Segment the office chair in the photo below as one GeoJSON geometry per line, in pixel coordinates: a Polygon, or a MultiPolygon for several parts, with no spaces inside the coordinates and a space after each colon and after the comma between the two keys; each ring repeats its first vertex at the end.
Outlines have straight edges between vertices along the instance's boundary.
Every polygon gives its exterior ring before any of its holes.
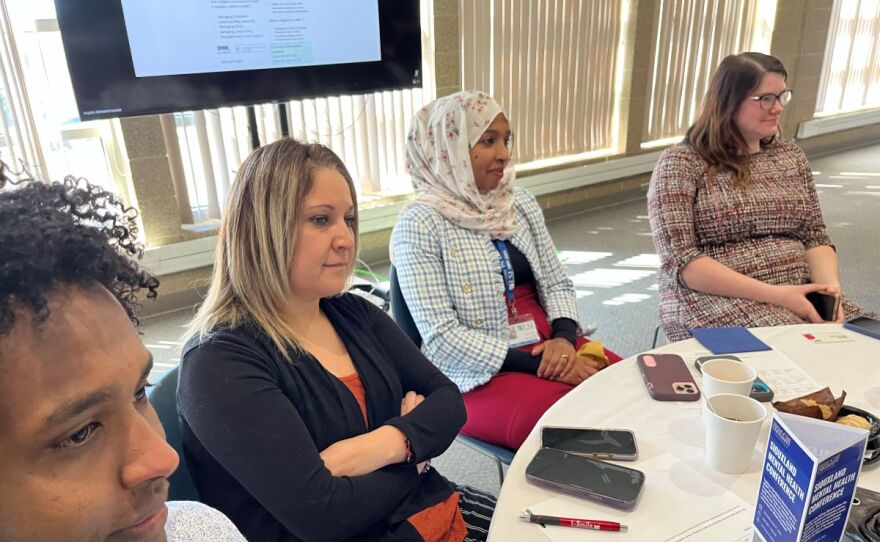
{"type": "MultiPolygon", "coordinates": [[[[392,266],[390,272],[390,301],[393,319],[416,346],[421,347],[422,339],[404,299],[398,282],[395,268],[392,266]]],[[[504,476],[503,464],[509,466],[515,454],[515,450],[495,445],[470,436],[460,434],[456,437],[457,441],[482,454],[486,455],[494,461],[498,470],[499,482],[503,484],[504,476]]]]}
{"type": "Polygon", "coordinates": [[[173,447],[180,457],[180,464],[169,479],[170,486],[168,500],[181,501],[179,500],[198,501],[199,495],[190,476],[183,451],[176,398],[178,379],[179,367],[175,367],[166,373],[150,391],[148,398],[156,411],[165,431],[167,442],[173,447]]]}
{"type": "MultiPolygon", "coordinates": [[[[652,344],[651,348],[653,349],[657,347],[658,339],[659,341],[659,335],[662,330],[661,326],[657,324],[654,331],[652,344]]],[[[665,333],[664,336],[665,338],[665,333]]]]}

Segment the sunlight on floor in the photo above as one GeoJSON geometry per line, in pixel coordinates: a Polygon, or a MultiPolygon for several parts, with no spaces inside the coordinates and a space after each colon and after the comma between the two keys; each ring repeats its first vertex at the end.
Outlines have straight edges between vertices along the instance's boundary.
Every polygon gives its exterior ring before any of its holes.
{"type": "Polygon", "coordinates": [[[613,253],[607,252],[575,251],[560,251],[558,254],[559,259],[563,264],[570,265],[578,265],[591,263],[613,255],[613,253]]]}
{"type": "Polygon", "coordinates": [[[640,294],[628,293],[602,302],[603,305],[609,305],[613,306],[618,305],[623,305],[629,303],[637,303],[651,298],[651,296],[646,294],[640,294]]]}
{"type": "Polygon", "coordinates": [[[611,288],[619,286],[654,275],[656,271],[614,269],[602,268],[598,268],[574,275],[571,278],[575,286],[579,286],[601,288],[611,288]]]}
{"type": "Polygon", "coordinates": [[[651,253],[640,254],[615,263],[612,265],[622,267],[641,267],[658,269],[661,264],[659,255],[651,253]]]}

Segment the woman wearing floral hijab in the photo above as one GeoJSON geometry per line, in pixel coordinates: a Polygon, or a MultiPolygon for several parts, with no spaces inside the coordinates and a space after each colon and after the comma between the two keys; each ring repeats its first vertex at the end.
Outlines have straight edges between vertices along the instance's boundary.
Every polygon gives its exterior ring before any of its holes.
{"type": "Polygon", "coordinates": [[[589,342],[578,336],[579,327],[575,292],[559,261],[538,204],[525,190],[513,187],[514,171],[510,154],[513,139],[510,123],[498,104],[488,95],[478,92],[460,92],[434,101],[416,113],[408,139],[408,167],[417,197],[404,209],[392,234],[392,257],[404,298],[422,338],[424,354],[461,388],[469,418],[461,433],[517,449],[546,409],[573,387],[620,357],[594,344],[594,356],[577,356],[576,349],[589,342]]]}

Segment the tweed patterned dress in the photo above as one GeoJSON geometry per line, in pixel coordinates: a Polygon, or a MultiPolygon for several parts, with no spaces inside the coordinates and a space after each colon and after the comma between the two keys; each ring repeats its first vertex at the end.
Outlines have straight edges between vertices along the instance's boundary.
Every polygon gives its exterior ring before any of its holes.
{"type": "MultiPolygon", "coordinates": [[[[742,274],[773,285],[793,285],[811,282],[805,251],[820,245],[832,245],[824,224],[810,168],[804,153],[793,142],[782,139],[770,144],[751,158],[749,187],[742,189],[734,186],[732,171],[716,173],[711,186],[707,186],[707,163],[685,142],[665,150],[653,172],[648,194],[648,211],[655,247],[661,259],[659,321],[669,342],[690,338],[689,328],[733,326],[757,327],[805,323],[796,314],[780,306],[739,298],[717,296],[690,289],[680,279],[681,270],[697,257],[708,256],[742,274]]],[[[866,312],[850,301],[842,300],[846,318],[866,312]]]]}

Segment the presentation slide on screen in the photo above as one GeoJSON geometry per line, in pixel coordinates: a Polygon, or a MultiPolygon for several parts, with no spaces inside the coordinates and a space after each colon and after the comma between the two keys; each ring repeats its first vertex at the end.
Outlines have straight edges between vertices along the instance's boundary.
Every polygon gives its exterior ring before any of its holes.
{"type": "Polygon", "coordinates": [[[379,25],[378,0],[122,0],[124,18],[136,77],[143,77],[276,68],[377,61],[381,60],[379,25]]]}

